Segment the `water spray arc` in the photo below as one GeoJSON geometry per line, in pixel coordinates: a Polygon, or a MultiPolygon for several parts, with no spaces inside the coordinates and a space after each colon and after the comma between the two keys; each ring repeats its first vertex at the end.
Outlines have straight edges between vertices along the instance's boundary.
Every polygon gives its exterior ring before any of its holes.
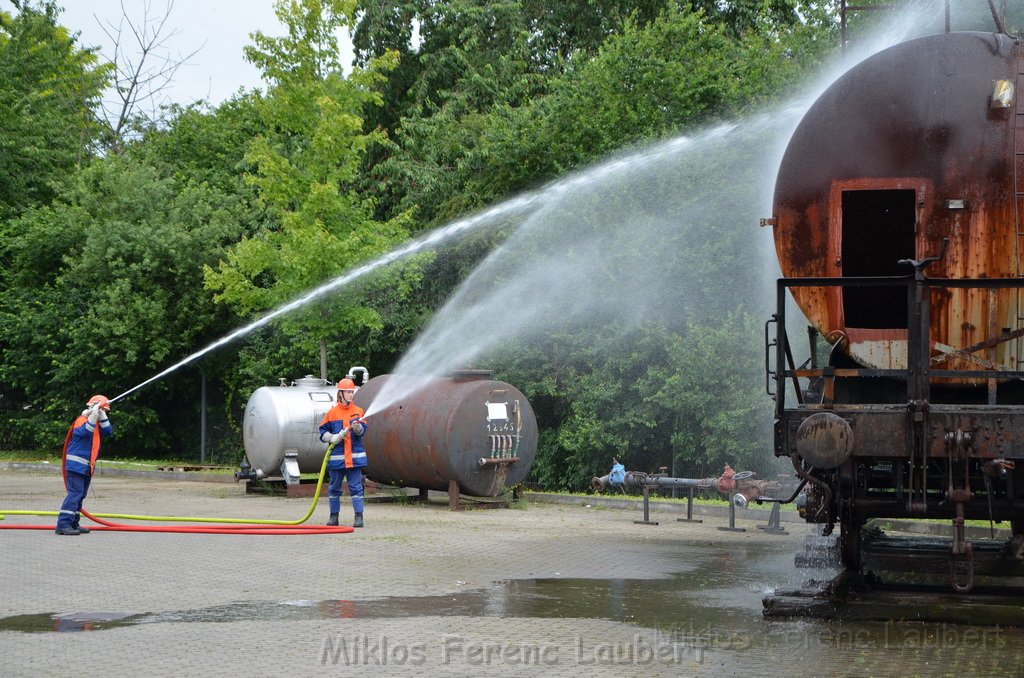
{"type": "Polygon", "coordinates": [[[209,353],[266,325],[274,320],[332,292],[358,280],[386,266],[419,252],[439,246],[461,235],[491,224],[500,219],[513,217],[530,212],[547,192],[556,188],[547,189],[519,196],[470,217],[459,220],[419,238],[376,259],[346,272],[219,339],[146,380],[111,399],[110,402],[115,402],[209,353]]]}
{"type": "MultiPolygon", "coordinates": [[[[408,243],[372,261],[349,270],[212,343],[111,399],[115,402],[193,362],[205,355],[268,324],[274,320],[332,292],[342,288],[382,268],[419,252],[435,248],[468,233],[513,218],[527,218],[544,208],[559,204],[567,197],[587,195],[589,187],[606,183],[621,175],[636,176],[637,171],[645,167],[656,167],[712,139],[726,140],[735,132],[756,128],[776,116],[779,112],[753,120],[721,124],[694,136],[682,135],[659,144],[630,152],[554,181],[539,189],[521,194],[473,215],[453,222],[408,243]]],[[[816,96],[816,92],[804,102],[798,102],[782,114],[787,117],[804,108],[816,96]]],[[[882,38],[877,48],[907,37],[901,33],[882,38]]]]}
{"type": "Polygon", "coordinates": [[[735,295],[740,294],[747,310],[769,309],[772,303],[769,294],[779,270],[769,232],[755,227],[771,205],[771,181],[790,135],[809,106],[849,65],[907,37],[908,26],[921,26],[917,15],[911,20],[898,22],[871,44],[860,44],[834,71],[775,111],[706,128],[656,144],[610,161],[560,183],[508,238],[471,272],[415,339],[391,372],[411,378],[403,388],[389,387],[381,392],[368,413],[384,410],[407,398],[431,377],[476,364],[490,364],[493,353],[512,342],[530,343],[554,335],[622,334],[668,316],[716,321],[736,309],[735,295]],[[514,312],[494,313],[514,303],[514,312]],[[732,264],[714,266],[716,258],[732,264]]]}
{"type": "MultiPolygon", "coordinates": [[[[557,204],[567,195],[576,195],[588,187],[643,166],[672,157],[694,143],[690,137],[681,136],[659,145],[609,160],[599,165],[570,175],[535,191],[524,193],[476,214],[453,222],[412,241],[374,260],[347,271],[248,324],[237,329],[124,392],[110,399],[113,403],[191,363],[209,353],[247,335],[279,318],[389,265],[417,253],[435,248],[471,232],[514,218],[526,218],[547,205],[557,204]]],[[[726,123],[707,133],[716,137],[725,135],[737,127],[736,123],[726,123]]]]}

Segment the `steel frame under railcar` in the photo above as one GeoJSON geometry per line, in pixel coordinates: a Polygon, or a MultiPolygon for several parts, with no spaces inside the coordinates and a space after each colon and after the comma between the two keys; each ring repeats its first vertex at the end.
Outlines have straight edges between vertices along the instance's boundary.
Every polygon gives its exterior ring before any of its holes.
{"type": "MultiPolygon", "coordinates": [[[[872,518],[952,520],[953,534],[949,551],[949,578],[954,591],[971,591],[976,575],[1024,575],[1024,398],[1024,372],[1019,365],[999,367],[980,355],[996,343],[958,348],[955,353],[979,366],[973,370],[945,370],[932,368],[943,360],[940,352],[935,358],[929,335],[932,295],[954,287],[999,291],[1024,290],[1023,279],[929,279],[924,270],[935,257],[902,262],[914,266],[913,275],[893,277],[781,278],[777,284],[777,311],[766,324],[766,389],[775,401],[774,455],[789,458],[807,485],[798,508],[808,522],[823,523],[828,534],[838,522],[843,563],[848,570],[863,570],[864,524],[872,518]],[[906,369],[870,369],[840,364],[817,365],[813,329],[810,363],[797,368],[787,336],[786,311],[787,290],[794,287],[874,287],[905,288],[908,300],[906,369]],[[975,563],[973,544],[966,538],[965,519],[1010,523],[1011,535],[995,563],[975,563]],[[796,397],[791,404],[785,396],[790,384],[796,397]],[[985,386],[963,386],[964,381],[985,386]],[[804,379],[810,388],[800,388],[804,379]]],[[[1022,332],[1005,329],[997,342],[1018,340],[1022,332]]]]}

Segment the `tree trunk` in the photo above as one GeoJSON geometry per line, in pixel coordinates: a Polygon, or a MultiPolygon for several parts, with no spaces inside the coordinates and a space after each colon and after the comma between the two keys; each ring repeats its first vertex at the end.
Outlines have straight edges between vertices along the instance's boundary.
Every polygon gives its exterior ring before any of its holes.
{"type": "Polygon", "coordinates": [[[326,381],[328,379],[327,364],[327,343],[326,338],[320,338],[320,374],[322,379],[326,381]]]}

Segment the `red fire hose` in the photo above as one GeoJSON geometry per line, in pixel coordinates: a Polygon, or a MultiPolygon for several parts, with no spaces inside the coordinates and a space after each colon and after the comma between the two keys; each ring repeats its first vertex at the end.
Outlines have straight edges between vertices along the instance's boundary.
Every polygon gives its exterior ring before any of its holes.
{"type": "MultiPolygon", "coordinates": [[[[193,518],[185,517],[119,515],[115,517],[143,520],[185,522],[204,522],[215,523],[207,526],[189,525],[155,526],[136,525],[110,522],[83,509],[80,513],[97,523],[98,527],[89,527],[90,531],[151,532],[166,533],[205,534],[282,535],[335,534],[353,532],[354,528],[347,526],[304,525],[314,511],[322,486],[326,470],[327,460],[332,450],[333,444],[326,451],[311,505],[305,516],[295,521],[263,520],[247,521],[240,519],[193,518]]],[[[0,524],[0,529],[54,530],[54,525],[10,525],[0,524]]],[[[57,515],[55,511],[0,511],[0,521],[4,515],[57,515]]],[[[101,514],[109,518],[110,514],[101,514]]]]}

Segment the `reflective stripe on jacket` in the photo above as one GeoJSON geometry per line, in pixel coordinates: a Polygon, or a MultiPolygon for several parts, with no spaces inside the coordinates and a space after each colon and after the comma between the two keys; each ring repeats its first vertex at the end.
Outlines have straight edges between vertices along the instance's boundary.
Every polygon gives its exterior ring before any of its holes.
{"type": "Polygon", "coordinates": [[[112,434],[112,425],[109,420],[102,422],[97,426],[92,425],[85,416],[79,416],[72,424],[66,439],[62,456],[65,470],[91,476],[99,454],[100,439],[105,438],[112,434]]]}
{"type": "MultiPolygon", "coordinates": [[[[328,468],[332,469],[345,468],[359,468],[367,466],[367,455],[362,443],[362,436],[350,431],[349,435],[334,448],[328,461],[328,468]]],[[[361,421],[365,428],[366,424],[362,419],[365,411],[353,403],[346,405],[339,403],[326,413],[319,427],[321,440],[325,442],[329,435],[336,434],[351,426],[352,422],[357,419],[361,421]]]]}

